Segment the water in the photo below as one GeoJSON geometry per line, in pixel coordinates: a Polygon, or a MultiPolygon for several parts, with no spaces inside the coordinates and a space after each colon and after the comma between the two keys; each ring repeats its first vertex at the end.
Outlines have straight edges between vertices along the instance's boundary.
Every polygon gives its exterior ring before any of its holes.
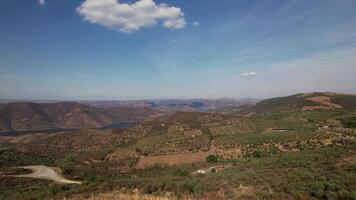
{"type": "Polygon", "coordinates": [[[45,134],[58,133],[58,132],[74,130],[76,129],[66,129],[56,128],[52,128],[54,129],[38,130],[32,130],[18,131],[14,131],[0,132],[0,136],[17,136],[31,134],[36,134],[40,133],[45,134]]]}
{"type": "Polygon", "coordinates": [[[114,123],[116,124],[111,124],[103,127],[99,129],[105,130],[118,128],[119,129],[129,128],[134,126],[138,123],[114,123]]]}

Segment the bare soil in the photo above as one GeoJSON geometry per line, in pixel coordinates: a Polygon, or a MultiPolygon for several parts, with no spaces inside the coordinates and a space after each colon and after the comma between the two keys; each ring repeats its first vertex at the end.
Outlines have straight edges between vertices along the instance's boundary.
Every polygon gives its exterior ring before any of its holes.
{"type": "Polygon", "coordinates": [[[35,178],[40,179],[51,180],[58,183],[67,184],[80,184],[82,183],[78,181],[74,181],[66,179],[57,173],[58,172],[62,171],[61,170],[57,168],[51,168],[46,166],[40,165],[36,165],[38,166],[30,166],[20,167],[22,168],[31,170],[32,172],[31,174],[21,175],[14,175],[14,177],[29,178],[35,178]]]}
{"type": "Polygon", "coordinates": [[[302,111],[306,111],[313,110],[322,109],[326,110],[338,108],[344,108],[341,105],[337,104],[331,102],[331,98],[327,96],[318,96],[314,97],[308,98],[306,99],[308,100],[322,105],[318,106],[304,106],[302,109],[302,111]]]}
{"type": "Polygon", "coordinates": [[[199,152],[195,153],[189,153],[179,154],[167,155],[153,156],[141,157],[135,167],[138,169],[143,169],[157,165],[177,165],[186,164],[205,161],[207,156],[209,155],[209,152],[199,152]]]}

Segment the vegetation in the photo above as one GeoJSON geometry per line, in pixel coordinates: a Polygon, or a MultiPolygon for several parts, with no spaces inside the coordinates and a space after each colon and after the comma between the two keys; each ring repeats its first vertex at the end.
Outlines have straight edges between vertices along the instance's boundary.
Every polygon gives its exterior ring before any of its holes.
{"type": "MultiPolygon", "coordinates": [[[[265,111],[248,117],[202,113],[179,113],[168,115],[130,128],[111,131],[87,130],[73,131],[62,134],[56,134],[43,138],[34,136],[29,142],[12,143],[0,150],[0,199],[72,199],[88,199],[92,196],[118,196],[123,197],[138,196],[152,198],[231,199],[356,199],[355,111],[350,109],[313,110],[303,111],[297,107],[316,103],[304,101],[299,94],[285,99],[281,98],[263,102],[244,112],[257,111],[265,111]],[[8,175],[29,173],[13,167],[26,165],[44,165],[60,167],[63,175],[67,178],[84,182],[80,185],[62,185],[44,180],[17,178],[8,175]]],[[[339,102],[345,108],[350,100],[344,96],[339,102]]],[[[320,96],[319,93],[307,97],[320,96]]]]}
{"type": "Polygon", "coordinates": [[[218,162],[219,161],[219,157],[215,155],[209,155],[206,159],[207,162],[218,162]]]}
{"type": "Polygon", "coordinates": [[[345,118],[347,119],[342,120],[342,124],[343,124],[345,128],[356,128],[356,116],[352,116],[354,117],[345,118]]]}

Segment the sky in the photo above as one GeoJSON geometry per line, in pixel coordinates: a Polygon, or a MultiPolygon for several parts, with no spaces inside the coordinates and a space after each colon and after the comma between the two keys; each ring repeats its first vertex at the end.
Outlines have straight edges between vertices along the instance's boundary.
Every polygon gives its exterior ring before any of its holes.
{"type": "Polygon", "coordinates": [[[356,1],[352,0],[199,0],[183,1],[179,0],[0,0],[0,99],[55,99],[80,100],[168,99],[179,98],[242,98],[247,97],[264,98],[317,91],[327,91],[347,93],[356,93],[356,1]]]}

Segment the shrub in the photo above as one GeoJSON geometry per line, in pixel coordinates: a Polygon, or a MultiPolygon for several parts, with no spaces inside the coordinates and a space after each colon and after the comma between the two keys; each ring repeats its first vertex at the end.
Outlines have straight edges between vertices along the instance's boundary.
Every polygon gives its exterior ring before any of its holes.
{"type": "Polygon", "coordinates": [[[326,181],[319,181],[309,186],[307,190],[310,195],[317,198],[322,199],[342,199],[344,200],[353,199],[355,198],[355,194],[347,191],[345,190],[337,184],[326,181]]]}
{"type": "Polygon", "coordinates": [[[185,169],[178,169],[174,171],[174,175],[177,176],[188,176],[189,174],[189,172],[185,169]]]}
{"type": "Polygon", "coordinates": [[[218,162],[219,161],[219,157],[215,155],[209,155],[206,159],[207,162],[218,162]]]}
{"type": "Polygon", "coordinates": [[[342,120],[342,123],[345,128],[356,128],[356,117],[352,117],[342,120]]]}
{"type": "Polygon", "coordinates": [[[264,155],[264,153],[262,151],[256,150],[252,153],[252,157],[259,158],[263,157],[264,155]]]}

